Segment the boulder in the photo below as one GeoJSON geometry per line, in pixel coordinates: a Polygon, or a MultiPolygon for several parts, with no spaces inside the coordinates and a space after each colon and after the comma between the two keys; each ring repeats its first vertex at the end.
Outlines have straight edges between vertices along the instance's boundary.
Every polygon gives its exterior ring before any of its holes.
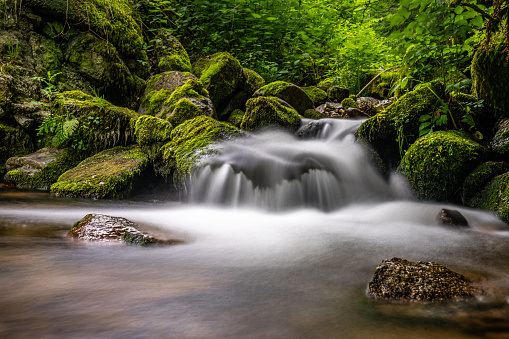
{"type": "Polygon", "coordinates": [[[388,168],[395,168],[400,161],[406,149],[418,138],[419,134],[420,116],[426,114],[430,114],[442,104],[436,95],[440,95],[444,92],[439,83],[430,83],[414,91],[410,91],[402,96],[381,112],[370,118],[361,124],[356,134],[358,138],[366,141],[371,144],[373,148],[381,157],[388,168]]]}
{"type": "Polygon", "coordinates": [[[315,86],[310,86],[306,87],[301,87],[312,100],[315,107],[319,106],[323,104],[327,101],[327,92],[315,86]]]}
{"type": "Polygon", "coordinates": [[[373,279],[369,284],[368,291],[369,296],[376,299],[401,300],[424,301],[441,301],[445,300],[470,298],[483,292],[481,290],[473,286],[471,282],[461,274],[454,272],[443,266],[437,263],[431,262],[412,262],[399,258],[393,258],[389,260],[385,260],[376,268],[373,279]]]}
{"type": "Polygon", "coordinates": [[[227,109],[227,105],[239,88],[241,84],[241,78],[242,68],[238,60],[230,54],[226,52],[218,53],[197,61],[193,67],[193,73],[199,77],[200,81],[210,94],[210,97],[217,111],[217,116],[222,120],[227,119],[229,113],[227,109]]]}
{"type": "Polygon", "coordinates": [[[152,162],[161,156],[160,147],[170,140],[170,134],[172,130],[172,126],[169,122],[150,115],[144,115],[137,119],[135,125],[135,133],[136,141],[144,153],[148,155],[152,162]]]}
{"type": "Polygon", "coordinates": [[[15,127],[0,123],[0,144],[2,145],[0,148],[0,178],[3,178],[6,171],[6,161],[13,156],[22,156],[30,153],[35,150],[35,143],[25,131],[20,127],[15,127]]]}
{"type": "Polygon", "coordinates": [[[314,105],[312,100],[305,91],[300,88],[300,87],[293,84],[282,81],[276,81],[266,85],[262,87],[254,93],[254,96],[257,97],[263,96],[268,97],[270,96],[279,98],[283,100],[287,103],[300,114],[304,114],[305,111],[309,109],[313,109],[314,105]]]}
{"type": "Polygon", "coordinates": [[[420,138],[409,148],[397,169],[407,177],[417,196],[422,199],[441,201],[460,202],[460,187],[467,176],[481,163],[486,152],[482,146],[459,132],[451,131],[441,131],[431,133],[420,138]]]}
{"type": "Polygon", "coordinates": [[[137,224],[127,219],[120,217],[115,217],[96,213],[86,215],[84,218],[75,223],[69,232],[67,236],[83,241],[118,243],[124,243],[138,245],[166,245],[181,243],[179,240],[161,240],[140,231],[137,224]]]}
{"type": "Polygon", "coordinates": [[[240,128],[240,126],[242,122],[244,116],[244,112],[242,110],[238,109],[235,109],[230,115],[227,122],[238,128],[240,128]]]}
{"type": "Polygon", "coordinates": [[[468,200],[467,205],[470,207],[493,211],[496,212],[500,219],[509,224],[509,172],[493,177],[481,191],[476,194],[470,199],[468,200]]]}
{"type": "Polygon", "coordinates": [[[297,130],[301,124],[301,119],[297,111],[289,105],[275,97],[270,97],[260,96],[249,100],[246,104],[246,111],[241,124],[241,128],[250,131],[264,127],[271,126],[277,126],[292,130],[297,130]]]}
{"type": "Polygon", "coordinates": [[[358,110],[359,106],[358,103],[352,98],[348,97],[341,101],[341,105],[345,110],[349,108],[357,108],[358,110]]]}
{"type": "Polygon", "coordinates": [[[52,117],[46,120],[39,130],[39,134],[43,136],[45,145],[57,148],[70,147],[78,151],[85,157],[114,146],[125,146],[134,142],[134,121],[140,116],[135,112],[126,108],[114,106],[106,100],[88,95],[80,91],[72,91],[58,94],[54,104],[51,109],[52,117]]]}
{"type": "Polygon", "coordinates": [[[325,114],[315,109],[309,109],[307,110],[301,115],[305,118],[317,120],[318,119],[326,118],[329,117],[325,114]]]}
{"type": "Polygon", "coordinates": [[[454,227],[468,227],[468,223],[464,216],[458,211],[456,210],[445,209],[445,208],[440,210],[436,218],[437,222],[441,225],[449,226],[454,227]]]}
{"type": "Polygon", "coordinates": [[[341,103],[342,101],[350,96],[350,92],[348,88],[346,88],[338,86],[333,86],[329,88],[328,87],[327,94],[328,100],[334,102],[341,103]]]}
{"type": "Polygon", "coordinates": [[[327,117],[332,117],[335,113],[339,115],[342,115],[342,107],[340,103],[326,102],[326,103],[319,106],[314,109],[319,112],[321,114],[327,117]]]}
{"type": "Polygon", "coordinates": [[[175,37],[165,30],[160,30],[156,37],[156,52],[157,58],[156,62],[160,72],[171,71],[191,72],[192,67],[187,52],[179,41],[175,37]]]}
{"type": "Polygon", "coordinates": [[[497,162],[489,161],[481,164],[470,173],[465,180],[462,186],[462,192],[461,199],[463,204],[467,206],[473,207],[480,202],[476,202],[476,195],[482,192],[492,179],[509,171],[509,165],[504,162],[497,162]]]}
{"type": "Polygon", "coordinates": [[[499,123],[495,134],[490,143],[491,148],[494,152],[502,157],[509,160],[509,119],[504,119],[499,123]]]}
{"type": "Polygon", "coordinates": [[[231,139],[239,135],[239,130],[230,124],[218,121],[207,116],[200,116],[189,120],[174,128],[170,135],[170,141],[161,148],[163,155],[163,161],[161,166],[156,168],[156,172],[164,176],[173,175],[174,183],[177,188],[183,188],[188,178],[199,165],[202,159],[217,151],[211,146],[218,142],[231,139]]]}
{"type": "Polygon", "coordinates": [[[131,191],[136,183],[141,177],[149,160],[147,155],[142,152],[138,146],[133,146],[129,147],[116,147],[101,152],[79,163],[78,166],[68,171],[61,175],[56,183],[51,186],[51,192],[58,196],[75,197],[81,197],[98,199],[109,198],[122,198],[128,195],[131,191]]]}
{"type": "Polygon", "coordinates": [[[25,189],[30,189],[49,190],[52,184],[56,182],[61,174],[77,165],[79,159],[71,149],[65,149],[43,148],[34,153],[21,157],[12,157],[7,160],[6,165],[7,172],[4,178],[6,182],[14,185],[18,188],[25,189]]]}
{"type": "Polygon", "coordinates": [[[147,114],[152,115],[158,115],[162,111],[164,102],[169,99],[172,93],[179,87],[185,84],[190,79],[197,79],[194,75],[188,72],[172,71],[170,72],[164,72],[153,76],[148,79],[147,85],[138,110],[139,114],[143,115],[147,114]]]}

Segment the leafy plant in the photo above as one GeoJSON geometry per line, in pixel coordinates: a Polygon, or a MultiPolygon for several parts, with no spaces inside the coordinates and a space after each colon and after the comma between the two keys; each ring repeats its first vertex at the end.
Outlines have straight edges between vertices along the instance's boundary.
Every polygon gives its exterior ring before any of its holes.
{"type": "Polygon", "coordinates": [[[58,89],[56,85],[53,83],[56,77],[58,77],[61,73],[62,72],[55,73],[57,74],[52,74],[49,70],[47,73],[47,78],[41,77],[33,77],[33,79],[39,81],[42,85],[46,86],[42,88],[42,92],[43,94],[48,100],[50,103],[52,100],[52,98],[55,93],[58,93],[58,89]]]}

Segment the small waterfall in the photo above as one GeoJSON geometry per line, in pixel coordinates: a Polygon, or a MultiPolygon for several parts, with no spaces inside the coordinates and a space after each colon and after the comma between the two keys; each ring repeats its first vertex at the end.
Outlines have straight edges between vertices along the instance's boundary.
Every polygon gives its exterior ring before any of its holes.
{"type": "Polygon", "coordinates": [[[296,135],[285,131],[272,129],[250,134],[245,137],[217,145],[219,154],[208,159],[194,176],[190,186],[189,202],[232,206],[255,207],[272,211],[286,210],[292,208],[311,207],[326,211],[330,211],[354,202],[378,202],[393,199],[394,195],[389,185],[368,160],[362,147],[355,142],[354,133],[363,120],[349,120],[324,119],[308,123],[301,128],[296,135]]]}

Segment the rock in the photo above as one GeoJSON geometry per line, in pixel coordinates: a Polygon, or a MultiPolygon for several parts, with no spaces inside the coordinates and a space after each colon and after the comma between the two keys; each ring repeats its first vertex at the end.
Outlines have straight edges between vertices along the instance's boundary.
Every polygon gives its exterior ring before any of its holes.
{"type": "Polygon", "coordinates": [[[385,260],[376,268],[373,279],[369,284],[368,293],[370,297],[378,299],[399,300],[428,301],[439,301],[453,299],[471,298],[483,292],[471,284],[469,280],[462,275],[452,271],[437,263],[431,262],[412,262],[399,258],[393,258],[390,260],[385,260]]]}
{"type": "Polygon", "coordinates": [[[138,110],[139,114],[143,115],[147,114],[156,116],[161,112],[164,106],[164,102],[169,99],[172,93],[179,87],[185,84],[188,80],[193,79],[198,80],[195,76],[188,72],[173,71],[169,72],[166,72],[152,76],[147,82],[147,85],[138,110]]]}
{"type": "Polygon", "coordinates": [[[199,77],[200,81],[208,91],[211,99],[216,109],[218,118],[222,120],[226,120],[231,112],[226,109],[229,102],[241,85],[241,73],[242,68],[238,60],[226,52],[221,52],[210,56],[204,59],[199,60],[194,64],[193,71],[199,77]]]}
{"type": "Polygon", "coordinates": [[[242,122],[244,116],[244,112],[242,110],[238,109],[235,109],[230,115],[227,122],[238,128],[240,128],[240,126],[242,122]]]}
{"type": "Polygon", "coordinates": [[[260,96],[249,100],[246,104],[246,111],[243,120],[241,124],[241,128],[250,131],[264,127],[271,126],[277,126],[292,130],[297,130],[301,124],[301,119],[297,111],[287,104],[276,97],[268,97],[260,96]]]}
{"type": "Polygon", "coordinates": [[[443,92],[441,85],[437,83],[432,83],[417,90],[406,93],[384,110],[362,123],[355,135],[359,138],[366,141],[371,144],[373,148],[381,157],[388,168],[395,168],[400,161],[404,151],[416,140],[419,135],[419,116],[433,112],[435,108],[440,106],[439,100],[433,92],[440,96],[443,92]],[[406,137],[402,139],[398,139],[398,129],[402,130],[406,137]],[[401,144],[397,142],[400,140],[401,144]]]}
{"type": "Polygon", "coordinates": [[[364,111],[361,110],[357,108],[351,107],[344,110],[343,118],[352,118],[367,117],[367,116],[364,111]]]}
{"type": "Polygon", "coordinates": [[[334,114],[342,115],[343,114],[342,110],[343,110],[341,103],[327,102],[326,103],[319,106],[314,109],[319,112],[319,113],[328,117],[330,117],[334,114]]]}
{"type": "Polygon", "coordinates": [[[45,145],[59,148],[70,147],[80,151],[82,158],[112,147],[128,145],[134,143],[134,121],[140,116],[135,112],[129,109],[115,106],[103,99],[91,96],[79,91],[59,93],[51,110],[53,116],[63,123],[44,134],[45,145]]]}
{"type": "Polygon", "coordinates": [[[22,156],[30,153],[35,150],[35,144],[30,137],[24,130],[19,127],[10,126],[2,123],[0,123],[0,144],[2,145],[0,148],[0,177],[3,178],[6,171],[6,162],[10,157],[15,156],[22,156]]]}
{"type": "Polygon", "coordinates": [[[480,165],[467,176],[462,186],[462,193],[461,198],[464,205],[471,207],[478,204],[475,198],[488,184],[494,177],[501,175],[509,171],[509,165],[504,162],[487,162],[480,165]]]}
{"type": "Polygon", "coordinates": [[[374,116],[378,113],[378,109],[373,105],[371,101],[367,100],[360,100],[363,98],[359,98],[358,103],[359,101],[358,108],[362,111],[363,111],[366,116],[370,117],[374,116]]]}
{"type": "Polygon", "coordinates": [[[186,51],[180,42],[172,35],[166,31],[160,30],[156,37],[156,48],[157,60],[156,60],[158,67],[161,72],[168,71],[172,71],[191,72],[192,69],[189,57],[186,51]]]}
{"type": "Polygon", "coordinates": [[[345,110],[349,108],[359,108],[359,106],[355,100],[353,98],[347,97],[341,101],[341,105],[345,110]]]}
{"type": "Polygon", "coordinates": [[[327,101],[327,92],[315,86],[310,86],[306,87],[301,87],[312,100],[315,107],[319,106],[323,104],[327,101]]]}
{"type": "Polygon", "coordinates": [[[297,135],[299,138],[307,140],[308,139],[318,139],[319,137],[323,132],[329,125],[325,120],[320,120],[316,121],[312,121],[308,123],[303,126],[297,131],[297,135]]]}
{"type": "Polygon", "coordinates": [[[499,124],[496,131],[495,135],[491,141],[490,145],[493,151],[505,158],[509,159],[509,119],[503,119],[499,124]]]}
{"type": "Polygon", "coordinates": [[[136,182],[142,175],[148,163],[148,156],[142,152],[138,146],[133,146],[129,147],[116,147],[101,152],[79,163],[78,166],[68,171],[61,175],[56,183],[51,186],[51,192],[58,196],[75,197],[81,197],[98,199],[109,198],[122,198],[128,195],[131,191],[136,182]]]}
{"type": "Polygon", "coordinates": [[[227,123],[217,121],[207,116],[201,116],[188,120],[172,130],[170,137],[170,141],[161,148],[163,155],[162,165],[154,170],[159,174],[165,176],[173,175],[174,184],[179,188],[183,188],[188,178],[199,165],[202,159],[217,152],[211,146],[217,142],[232,139],[239,135],[240,131],[235,127],[227,123]]]}
{"type": "Polygon", "coordinates": [[[296,110],[299,114],[303,115],[306,110],[315,108],[312,99],[308,96],[306,92],[299,87],[293,84],[282,81],[275,81],[264,86],[254,93],[253,97],[258,97],[263,96],[267,97],[271,96],[279,98],[283,100],[296,110]]]}
{"type": "Polygon", "coordinates": [[[161,240],[141,232],[138,225],[128,219],[100,214],[88,214],[82,219],[74,224],[74,225],[67,235],[78,240],[85,241],[123,243],[138,245],[153,245],[157,244],[164,245],[176,244],[181,242],[177,240],[161,240]]]}
{"type": "Polygon", "coordinates": [[[509,224],[509,172],[503,174],[495,176],[494,178],[489,181],[482,191],[476,194],[467,202],[467,206],[496,212],[500,219],[509,224]]]}
{"type": "Polygon", "coordinates": [[[423,136],[414,143],[405,154],[398,169],[402,173],[407,177],[417,196],[422,199],[441,201],[459,202],[460,198],[459,194],[462,183],[472,170],[480,164],[485,154],[485,149],[479,144],[469,139],[461,133],[452,131],[439,131],[423,136]]]}
{"type": "Polygon", "coordinates": [[[349,97],[350,93],[349,89],[343,87],[337,86],[333,86],[329,88],[328,87],[327,94],[328,100],[334,102],[340,103],[345,99],[349,97]]]}
{"type": "Polygon", "coordinates": [[[328,91],[328,89],[335,85],[338,79],[336,78],[326,78],[318,83],[317,86],[320,89],[326,92],[328,91]]]}
{"type": "Polygon", "coordinates": [[[456,210],[445,209],[441,209],[438,214],[436,218],[437,222],[442,225],[450,226],[455,227],[468,227],[468,222],[460,212],[456,210]]]}
{"type": "Polygon", "coordinates": [[[144,115],[137,119],[135,125],[135,133],[136,141],[144,153],[145,152],[152,162],[161,156],[160,147],[170,140],[170,134],[172,130],[172,125],[167,121],[148,115],[144,115]]]}
{"type": "Polygon", "coordinates": [[[326,118],[329,117],[325,114],[315,109],[307,109],[302,116],[305,118],[317,120],[318,119],[326,118]]]}

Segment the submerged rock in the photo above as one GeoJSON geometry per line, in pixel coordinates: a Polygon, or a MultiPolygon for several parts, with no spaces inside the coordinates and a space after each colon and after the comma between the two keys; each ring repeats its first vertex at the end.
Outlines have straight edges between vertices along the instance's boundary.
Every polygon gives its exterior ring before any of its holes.
{"type": "Polygon", "coordinates": [[[450,299],[467,298],[472,297],[483,292],[481,290],[473,286],[467,278],[460,274],[452,271],[437,263],[431,262],[412,262],[399,258],[393,258],[389,260],[385,260],[376,268],[373,279],[369,284],[368,291],[368,296],[378,299],[399,300],[432,301],[440,301],[450,299]]]}
{"type": "Polygon", "coordinates": [[[177,240],[161,240],[141,232],[138,225],[127,219],[120,217],[116,217],[100,214],[89,214],[76,223],[69,232],[68,236],[85,241],[112,242],[122,242],[130,244],[141,245],[168,244],[166,245],[181,243],[177,240]]]}
{"type": "Polygon", "coordinates": [[[440,210],[436,218],[437,222],[440,224],[448,226],[457,227],[468,227],[468,223],[464,216],[458,211],[456,210],[445,209],[445,208],[440,210]]]}

